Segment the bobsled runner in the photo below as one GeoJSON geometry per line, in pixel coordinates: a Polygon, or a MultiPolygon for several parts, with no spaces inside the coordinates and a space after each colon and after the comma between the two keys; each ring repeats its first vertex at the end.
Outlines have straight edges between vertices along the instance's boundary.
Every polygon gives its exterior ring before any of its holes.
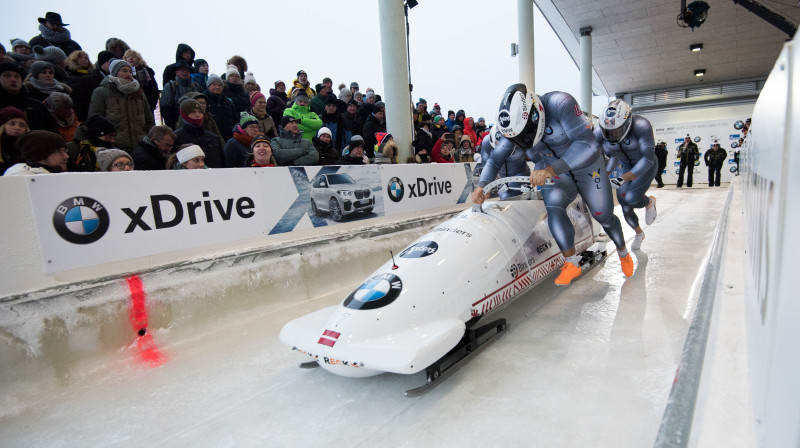
{"type": "MultiPolygon", "coordinates": [[[[504,319],[491,319],[497,311],[541,282],[565,262],[547,225],[547,213],[539,191],[531,190],[527,177],[509,177],[490,183],[483,190],[488,194],[497,189],[522,183],[520,194],[509,199],[475,205],[436,227],[394,256],[373,273],[338,305],[325,308],[288,322],[280,332],[280,341],[312,358],[301,367],[321,367],[335,374],[351,377],[365,377],[383,373],[414,374],[426,370],[427,382],[422,387],[405,392],[411,397],[429,390],[466,363],[491,341],[508,329],[504,319]]],[[[582,267],[587,270],[605,258],[605,242],[596,242],[588,209],[579,196],[567,209],[575,231],[576,250],[583,255],[582,267]]]]}

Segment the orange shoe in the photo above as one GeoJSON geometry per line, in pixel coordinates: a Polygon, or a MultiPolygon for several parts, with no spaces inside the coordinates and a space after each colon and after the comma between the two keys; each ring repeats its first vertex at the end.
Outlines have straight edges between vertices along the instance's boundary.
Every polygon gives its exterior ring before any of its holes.
{"type": "Polygon", "coordinates": [[[580,267],[576,267],[573,263],[569,262],[565,262],[561,269],[561,272],[555,281],[555,285],[560,286],[566,286],[570,284],[572,280],[576,279],[578,277],[583,273],[580,267]]]}
{"type": "Polygon", "coordinates": [[[634,270],[634,263],[632,257],[629,252],[625,258],[620,257],[622,271],[626,277],[632,277],[634,270]]]}

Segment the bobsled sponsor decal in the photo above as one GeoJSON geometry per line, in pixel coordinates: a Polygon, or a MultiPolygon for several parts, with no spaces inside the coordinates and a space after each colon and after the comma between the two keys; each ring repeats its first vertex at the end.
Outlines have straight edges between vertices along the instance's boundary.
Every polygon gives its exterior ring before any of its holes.
{"type": "Polygon", "coordinates": [[[541,254],[543,253],[552,247],[552,242],[553,241],[549,240],[544,243],[536,247],[537,254],[541,254]]]}
{"type": "Polygon", "coordinates": [[[356,368],[365,366],[363,362],[350,361],[346,361],[328,357],[322,356],[308,352],[299,348],[295,346],[293,349],[299,352],[307,355],[315,360],[319,363],[324,363],[330,365],[340,365],[350,367],[356,367],[356,368]]]}
{"type": "Polygon", "coordinates": [[[398,255],[403,258],[420,258],[429,256],[435,254],[438,250],[438,244],[433,241],[425,241],[414,244],[413,246],[407,248],[398,255]]]}
{"type": "Polygon", "coordinates": [[[399,295],[402,290],[402,280],[397,276],[390,273],[384,273],[372,277],[363,283],[346,298],[343,305],[347,308],[365,310],[380,308],[393,302],[399,295]]]}
{"type": "Polygon", "coordinates": [[[472,238],[472,234],[463,230],[457,228],[437,227],[432,230],[435,232],[450,232],[459,234],[464,236],[468,238],[472,238]]]}
{"type": "Polygon", "coordinates": [[[338,339],[341,335],[341,333],[335,331],[329,330],[325,330],[322,335],[318,341],[318,343],[326,346],[333,347],[338,339]]]}

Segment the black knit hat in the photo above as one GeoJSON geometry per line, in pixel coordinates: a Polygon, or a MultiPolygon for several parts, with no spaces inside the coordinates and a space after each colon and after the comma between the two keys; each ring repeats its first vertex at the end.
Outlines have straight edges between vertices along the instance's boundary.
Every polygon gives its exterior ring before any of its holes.
{"type": "Polygon", "coordinates": [[[99,52],[97,58],[96,62],[96,66],[99,67],[101,66],[105,63],[115,58],[115,56],[112,52],[105,50],[99,52]]]}
{"type": "Polygon", "coordinates": [[[281,127],[284,127],[288,124],[292,122],[297,122],[297,121],[294,117],[286,115],[282,117],[281,122],[281,127]]]}
{"type": "Polygon", "coordinates": [[[195,71],[199,70],[199,68],[203,65],[209,66],[207,65],[209,65],[206,60],[202,59],[196,59],[193,64],[195,71]]]}
{"type": "Polygon", "coordinates": [[[116,128],[113,123],[101,115],[97,114],[91,114],[84,124],[87,130],[86,133],[88,138],[92,139],[116,133],[116,128]]]}
{"type": "Polygon", "coordinates": [[[11,62],[3,62],[1,63],[0,64],[0,73],[2,73],[8,71],[12,71],[17,73],[21,75],[22,77],[23,73],[21,69],[18,65],[11,62]]]}
{"type": "Polygon", "coordinates": [[[30,163],[44,160],[52,154],[61,149],[66,147],[66,142],[61,135],[49,131],[39,130],[34,130],[19,137],[16,143],[16,145],[25,161],[30,163]]]}

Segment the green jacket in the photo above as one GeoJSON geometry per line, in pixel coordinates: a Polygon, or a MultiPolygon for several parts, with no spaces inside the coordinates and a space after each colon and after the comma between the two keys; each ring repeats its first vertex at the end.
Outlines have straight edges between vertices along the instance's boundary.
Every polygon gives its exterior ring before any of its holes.
{"type": "Polygon", "coordinates": [[[155,124],[153,114],[142,88],[133,94],[126,95],[119,91],[114,83],[107,76],[93,92],[89,108],[88,115],[98,114],[106,118],[115,125],[117,133],[115,147],[131,152],[141,140],[155,124]]]}
{"type": "Polygon", "coordinates": [[[320,116],[325,110],[325,106],[327,99],[327,95],[318,94],[310,100],[309,105],[310,110],[320,116]]]}
{"type": "Polygon", "coordinates": [[[308,106],[298,106],[297,104],[293,104],[291,108],[284,109],[283,116],[291,116],[299,121],[298,125],[304,138],[310,141],[314,136],[315,138],[317,132],[323,125],[322,120],[314,113],[310,111],[308,106]]]}
{"type": "Polygon", "coordinates": [[[272,138],[271,143],[274,157],[280,166],[312,166],[317,165],[319,158],[319,153],[312,144],[310,140],[304,138],[300,135],[295,136],[288,132],[280,129],[280,137],[272,138]]]}

